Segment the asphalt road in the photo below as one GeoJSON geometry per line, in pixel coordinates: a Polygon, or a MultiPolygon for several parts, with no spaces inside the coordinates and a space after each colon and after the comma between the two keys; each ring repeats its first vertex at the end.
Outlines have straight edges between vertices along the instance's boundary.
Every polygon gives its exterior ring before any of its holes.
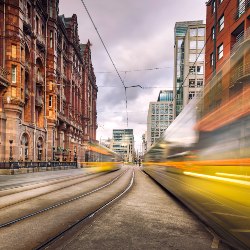
{"type": "MultiPolygon", "coordinates": [[[[133,171],[132,169],[123,169],[117,171],[99,175],[97,174],[82,176],[78,179],[68,179],[58,183],[58,181],[49,182],[44,186],[45,181],[44,177],[42,183],[28,185],[31,190],[27,190],[27,185],[20,187],[16,189],[11,189],[11,194],[0,197],[0,224],[2,225],[11,221],[41,210],[47,210],[41,213],[38,213],[33,216],[17,222],[17,223],[6,226],[0,227],[0,249],[6,250],[7,249],[34,249],[51,238],[69,227],[82,218],[99,208],[122,192],[130,183],[133,171]],[[59,206],[56,205],[65,202],[59,206]],[[16,190],[16,194],[12,192],[16,190]]],[[[9,192],[7,189],[1,193],[9,192]]],[[[29,180],[28,174],[26,176],[29,180]]],[[[24,180],[25,176],[21,179],[24,180]]]]}
{"type": "Polygon", "coordinates": [[[80,226],[75,230],[65,235],[47,249],[65,249],[69,250],[80,249],[172,249],[197,250],[216,249],[225,250],[230,248],[226,246],[208,229],[190,212],[174,198],[160,187],[149,177],[137,167],[135,167],[135,182],[130,192],[129,192],[117,202],[113,204],[101,214],[96,216],[88,223],[80,226]]]}

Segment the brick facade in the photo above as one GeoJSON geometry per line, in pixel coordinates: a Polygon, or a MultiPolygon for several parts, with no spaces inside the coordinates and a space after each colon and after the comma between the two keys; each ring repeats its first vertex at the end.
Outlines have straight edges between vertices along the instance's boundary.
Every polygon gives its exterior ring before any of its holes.
{"type": "Polygon", "coordinates": [[[91,45],[89,41],[85,44],[80,44],[78,32],[77,15],[67,18],[58,15],[59,0],[44,1],[40,0],[8,0],[0,2],[0,31],[2,38],[0,42],[0,123],[0,161],[9,160],[11,146],[14,160],[30,160],[34,161],[41,160],[74,160],[75,156],[79,161],[84,161],[85,155],[85,149],[88,142],[96,140],[97,118],[96,108],[97,88],[95,75],[91,60],[91,45]]]}
{"type": "Polygon", "coordinates": [[[207,40],[206,45],[205,60],[206,64],[205,69],[205,91],[204,102],[202,110],[202,119],[199,126],[201,130],[207,131],[215,128],[222,124],[235,120],[247,114],[247,109],[243,105],[245,99],[249,98],[250,66],[250,0],[211,0],[207,2],[206,28],[207,40]]]}

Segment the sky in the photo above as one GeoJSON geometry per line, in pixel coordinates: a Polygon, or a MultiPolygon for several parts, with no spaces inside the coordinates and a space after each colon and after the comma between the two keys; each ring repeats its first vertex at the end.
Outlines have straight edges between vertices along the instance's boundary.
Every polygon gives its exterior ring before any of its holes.
{"type": "Polygon", "coordinates": [[[81,43],[86,43],[90,39],[92,54],[92,61],[98,85],[97,110],[98,123],[97,140],[103,140],[108,138],[112,138],[112,133],[113,129],[123,129],[127,128],[134,129],[135,145],[136,150],[141,150],[142,140],[142,135],[147,129],[147,114],[150,101],[156,101],[160,90],[173,88],[174,56],[174,28],[175,22],[184,21],[201,20],[205,20],[206,9],[205,0],[87,0],[83,0],[126,86],[140,85],[144,88],[127,88],[128,108],[128,128],[127,123],[124,88],[85,10],[81,0],[60,0],[59,12],[67,17],[77,14],[78,20],[78,31],[81,43]]]}

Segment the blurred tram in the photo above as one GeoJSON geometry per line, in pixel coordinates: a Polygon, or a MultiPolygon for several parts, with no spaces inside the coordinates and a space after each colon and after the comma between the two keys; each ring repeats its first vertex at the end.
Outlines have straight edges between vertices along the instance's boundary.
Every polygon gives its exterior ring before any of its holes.
{"type": "Polygon", "coordinates": [[[209,111],[206,110],[208,104],[206,100],[207,96],[211,94],[211,90],[205,92],[204,96],[198,100],[191,100],[181,113],[169,127],[160,139],[151,148],[144,156],[143,170],[168,190],[199,216],[204,222],[215,230],[219,236],[230,244],[238,249],[250,249],[250,90],[246,89],[236,96],[209,111]]]}
{"type": "Polygon", "coordinates": [[[94,172],[101,172],[114,171],[120,169],[123,163],[121,155],[120,155],[106,147],[100,145],[94,144],[89,144],[86,151],[85,158],[85,162],[80,162],[81,167],[85,167],[90,169],[94,172]]]}

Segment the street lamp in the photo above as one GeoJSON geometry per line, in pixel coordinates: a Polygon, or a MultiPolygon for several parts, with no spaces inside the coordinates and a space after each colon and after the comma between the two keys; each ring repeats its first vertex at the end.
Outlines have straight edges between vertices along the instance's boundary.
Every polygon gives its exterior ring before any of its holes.
{"type": "Polygon", "coordinates": [[[53,153],[52,157],[54,162],[55,160],[55,147],[51,148],[53,149],[52,155],[53,153]]]}
{"type": "Polygon", "coordinates": [[[13,150],[12,152],[13,148],[12,146],[13,140],[9,140],[10,146],[10,152],[9,161],[12,161],[13,159],[13,150]]]}
{"type": "Polygon", "coordinates": [[[77,162],[77,159],[76,148],[74,150],[74,161],[77,162]]]}

